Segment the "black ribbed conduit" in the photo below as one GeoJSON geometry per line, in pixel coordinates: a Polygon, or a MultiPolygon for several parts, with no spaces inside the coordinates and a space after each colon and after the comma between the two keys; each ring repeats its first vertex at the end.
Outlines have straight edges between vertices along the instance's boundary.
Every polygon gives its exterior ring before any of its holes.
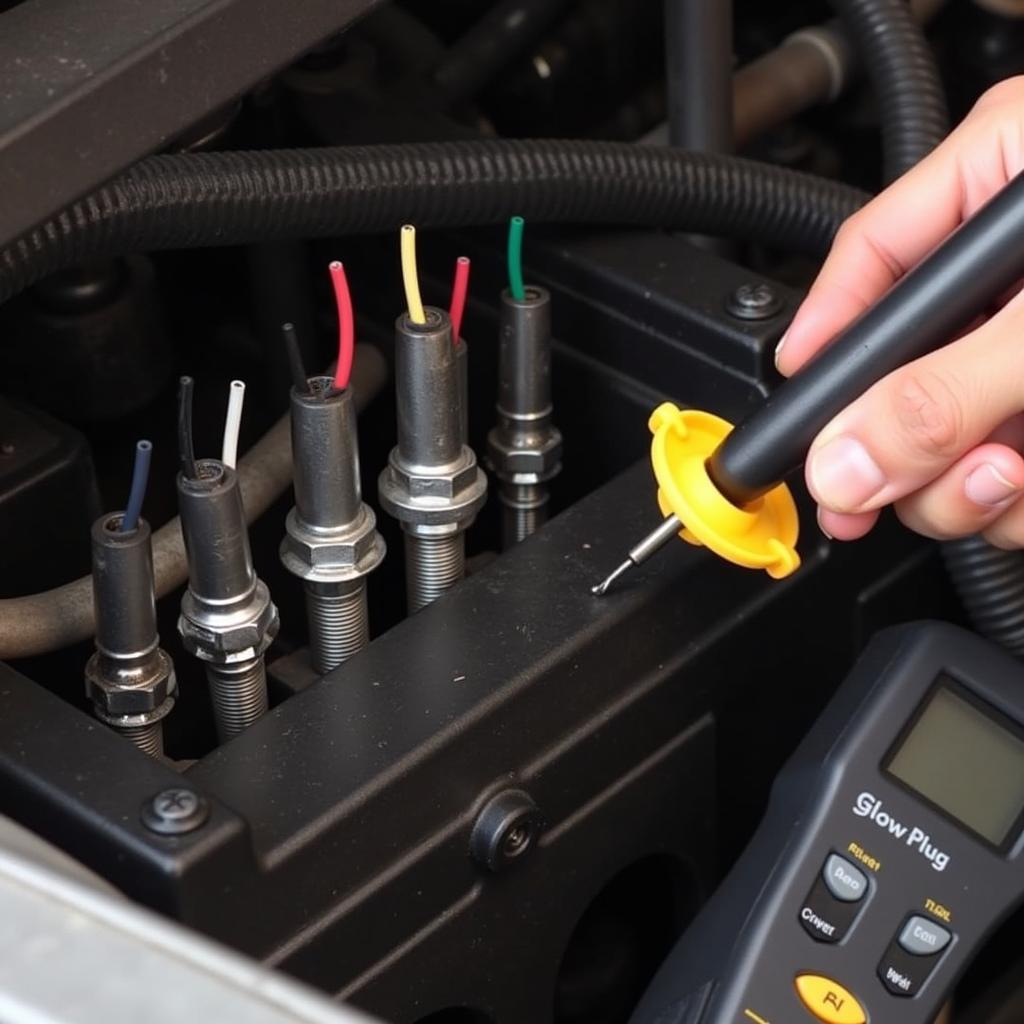
{"type": "Polygon", "coordinates": [[[878,100],[881,118],[885,182],[894,180],[915,165],[944,139],[949,130],[949,118],[941,81],[932,51],[905,0],[830,0],[855,40],[878,100]]]}
{"type": "Polygon", "coordinates": [[[616,143],[547,140],[527,141],[490,140],[406,145],[151,156],[0,251],[0,302],[57,270],[134,252],[381,232],[412,221],[422,228],[498,224],[517,212],[536,222],[650,226],[743,239],[819,254],[826,252],[840,223],[867,200],[863,192],[815,177],[738,158],[616,143]]]}
{"type": "Polygon", "coordinates": [[[970,621],[979,633],[1000,644],[1017,657],[1024,658],[1024,552],[997,549],[979,536],[944,542],[941,547],[943,560],[970,621]]]}

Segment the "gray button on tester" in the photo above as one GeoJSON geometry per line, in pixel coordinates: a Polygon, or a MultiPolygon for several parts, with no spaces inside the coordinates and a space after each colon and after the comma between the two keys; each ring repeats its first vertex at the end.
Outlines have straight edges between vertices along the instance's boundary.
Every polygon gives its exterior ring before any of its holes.
{"type": "Polygon", "coordinates": [[[935,954],[944,949],[951,939],[951,933],[934,922],[922,916],[913,916],[908,920],[901,933],[898,941],[900,946],[909,953],[922,956],[935,954]]]}
{"type": "Polygon", "coordinates": [[[834,854],[828,858],[823,871],[823,878],[830,892],[838,899],[844,902],[857,902],[867,893],[868,879],[862,871],[838,855],[834,854]]]}

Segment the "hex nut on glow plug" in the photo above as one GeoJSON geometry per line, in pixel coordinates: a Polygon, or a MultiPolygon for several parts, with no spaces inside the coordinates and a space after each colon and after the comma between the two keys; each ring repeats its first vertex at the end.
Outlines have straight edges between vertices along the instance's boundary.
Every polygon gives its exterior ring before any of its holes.
{"type": "Polygon", "coordinates": [[[86,694],[92,703],[96,717],[119,732],[146,753],[158,758],[163,754],[162,721],[175,705],[176,680],[172,659],[160,648],[157,628],[150,526],[141,518],[134,528],[123,532],[121,512],[97,518],[92,527],[92,577],[96,624],[95,651],[85,667],[86,694]]]}
{"type": "Polygon", "coordinates": [[[278,612],[264,583],[255,575],[236,471],[215,460],[198,461],[194,478],[179,472],[177,483],[181,524],[189,570],[189,585],[182,601],[178,627],[185,649],[205,663],[218,731],[222,743],[241,732],[266,712],[268,704],[264,657],[279,628],[278,612]]]}
{"type": "Polygon", "coordinates": [[[406,312],[396,322],[396,383],[398,418],[398,441],[378,482],[381,507],[400,522],[405,535],[407,595],[408,612],[414,613],[440,596],[463,577],[465,568],[464,531],[473,523],[486,498],[487,481],[471,448],[463,443],[458,361],[447,313],[427,307],[423,324],[414,323],[406,312]]]}
{"type": "Polygon", "coordinates": [[[552,421],[550,295],[546,289],[533,286],[525,288],[523,300],[515,299],[508,289],[502,293],[499,359],[498,423],[488,436],[488,464],[500,482],[499,496],[504,507],[503,534],[506,549],[526,538],[542,525],[546,518],[550,481],[560,472],[563,446],[561,434],[552,421]]]}
{"type": "Polygon", "coordinates": [[[291,389],[291,428],[296,504],[286,518],[286,534],[279,551],[283,566],[305,582],[312,666],[320,675],[326,674],[365,646],[369,639],[365,577],[380,564],[386,553],[385,543],[376,528],[374,512],[361,500],[356,415],[350,389],[335,391],[330,376],[310,378],[307,392],[291,389]]]}

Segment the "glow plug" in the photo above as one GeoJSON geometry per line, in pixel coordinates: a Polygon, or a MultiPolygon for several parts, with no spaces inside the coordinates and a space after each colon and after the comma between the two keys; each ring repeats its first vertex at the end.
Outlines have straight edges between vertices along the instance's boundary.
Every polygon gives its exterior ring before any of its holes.
{"type": "Polygon", "coordinates": [[[427,307],[423,323],[416,323],[405,313],[396,322],[396,383],[398,414],[398,441],[379,480],[380,505],[400,522],[405,535],[406,574],[408,611],[412,614],[439,597],[465,575],[464,533],[475,519],[486,498],[486,477],[478,466],[474,451],[462,442],[458,364],[448,316],[442,310],[427,307]]]}
{"type": "Polygon", "coordinates": [[[240,733],[266,712],[268,705],[264,655],[280,628],[278,613],[265,584],[255,575],[236,470],[215,459],[196,461],[192,455],[191,432],[191,378],[183,378],[179,411],[179,439],[182,455],[182,469],[177,478],[180,518],[189,571],[188,588],[182,600],[178,629],[186,650],[205,663],[218,733],[222,743],[240,733]]]}
{"type": "MultiPolygon", "coordinates": [[[[85,667],[85,687],[97,718],[113,728],[147,754],[159,758],[163,752],[162,721],[175,706],[176,680],[172,659],[160,648],[157,629],[150,525],[139,516],[141,492],[137,503],[130,500],[125,512],[101,516],[92,526],[92,579],[96,622],[95,651],[85,667]]],[[[138,492],[140,461],[144,458],[148,470],[149,442],[139,442],[132,493],[138,492]]]]}
{"type": "Polygon", "coordinates": [[[462,394],[458,354],[453,341],[450,317],[443,311],[422,305],[415,260],[415,229],[407,224],[402,230],[402,267],[408,309],[396,321],[395,364],[398,440],[377,483],[381,507],[400,522],[405,535],[407,610],[411,615],[433,601],[457,583],[465,574],[465,530],[473,523],[486,498],[487,482],[473,451],[463,440],[462,394]]]}
{"type": "Polygon", "coordinates": [[[333,377],[311,377],[301,389],[297,384],[291,389],[291,421],[296,505],[286,518],[286,534],[279,551],[283,566],[305,582],[306,598],[312,664],[317,673],[326,674],[368,644],[369,636],[365,577],[381,563],[387,551],[373,512],[361,499],[355,410],[350,389],[335,391],[333,377]]]}
{"type": "Polygon", "coordinates": [[[500,482],[499,496],[504,508],[503,527],[504,548],[510,547],[534,533],[546,521],[550,482],[561,470],[562,436],[552,422],[550,295],[544,288],[528,287],[517,300],[509,289],[502,292],[499,358],[498,423],[488,436],[488,463],[500,482]]]}

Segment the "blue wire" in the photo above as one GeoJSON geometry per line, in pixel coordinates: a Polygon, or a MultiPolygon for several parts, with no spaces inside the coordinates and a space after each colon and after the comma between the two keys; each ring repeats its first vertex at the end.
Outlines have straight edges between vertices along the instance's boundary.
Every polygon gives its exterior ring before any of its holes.
{"type": "Polygon", "coordinates": [[[152,451],[152,443],[147,440],[141,440],[137,442],[130,492],[127,505],[121,523],[120,532],[129,532],[137,528],[147,487],[152,451]]]}

